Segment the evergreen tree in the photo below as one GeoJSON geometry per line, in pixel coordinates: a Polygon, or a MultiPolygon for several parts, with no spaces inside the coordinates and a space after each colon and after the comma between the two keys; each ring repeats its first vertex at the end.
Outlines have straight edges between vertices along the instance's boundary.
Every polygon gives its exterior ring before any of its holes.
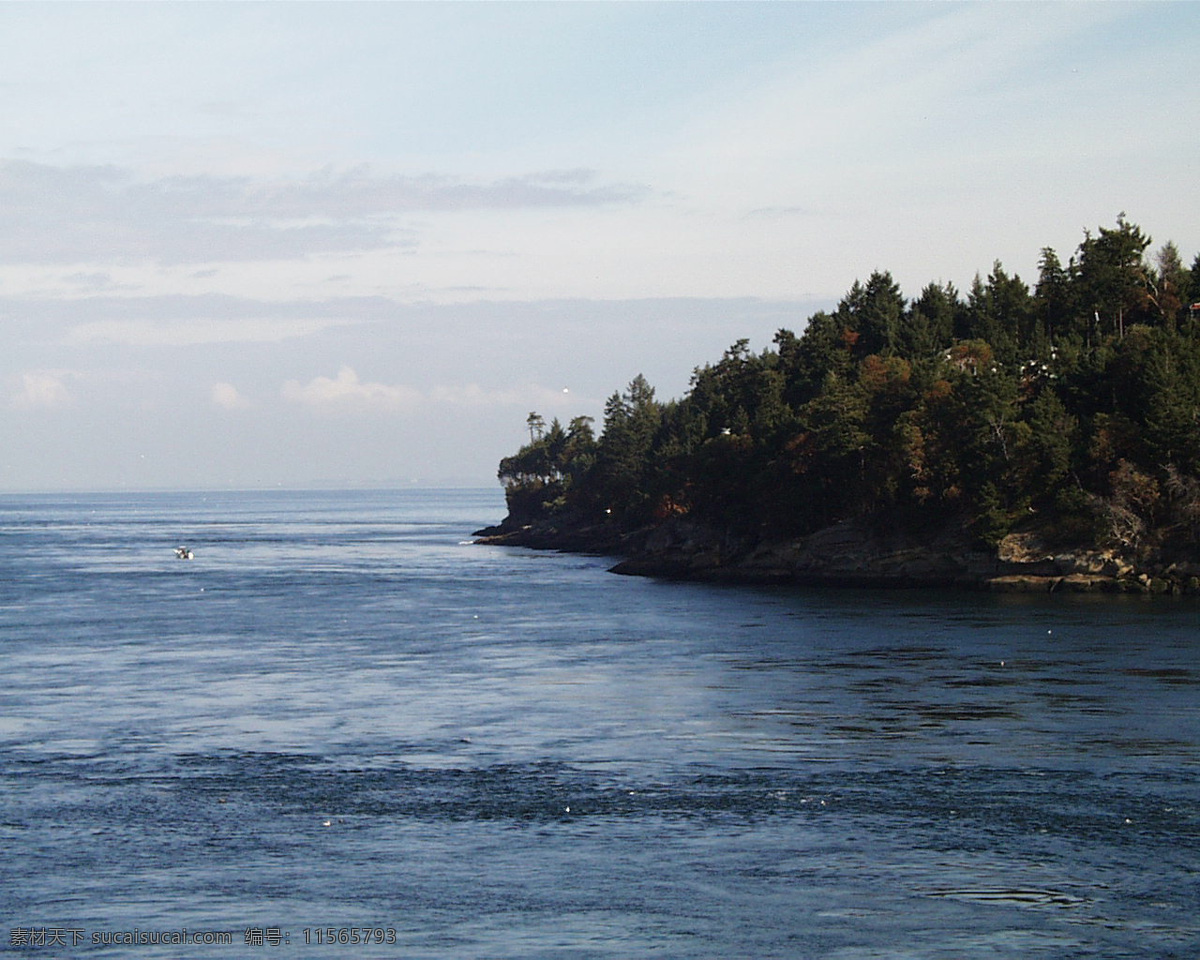
{"type": "Polygon", "coordinates": [[[1173,242],[1168,241],[1156,255],[1157,270],[1149,271],[1147,277],[1147,295],[1153,309],[1158,315],[1158,322],[1172,330],[1183,320],[1184,298],[1187,293],[1190,281],[1177,248],[1173,242]]]}
{"type": "Polygon", "coordinates": [[[1055,251],[1049,247],[1044,247],[1039,262],[1039,277],[1035,290],[1033,309],[1035,317],[1041,324],[1048,342],[1052,344],[1060,342],[1065,338],[1077,335],[1082,341],[1084,331],[1077,328],[1074,322],[1077,312],[1073,303],[1071,282],[1068,272],[1063,267],[1055,251]]]}
{"type": "Polygon", "coordinates": [[[595,465],[598,493],[605,512],[623,519],[645,518],[650,495],[644,482],[650,471],[652,444],[661,419],[661,407],[654,399],[654,390],[642,374],[638,374],[630,383],[624,394],[614,393],[606,403],[604,428],[597,448],[595,465]]]}
{"type": "Polygon", "coordinates": [[[921,295],[913,304],[902,336],[903,354],[911,359],[927,357],[947,348],[953,343],[958,315],[963,308],[953,284],[930,283],[922,291],[921,295]]]}
{"type": "Polygon", "coordinates": [[[1099,235],[1094,237],[1087,233],[1079,249],[1076,284],[1080,306],[1092,314],[1101,332],[1123,335],[1126,327],[1144,317],[1146,305],[1146,270],[1142,254],[1151,241],[1137,226],[1126,221],[1122,212],[1115,228],[1099,228],[1099,235]]]}
{"type": "Polygon", "coordinates": [[[844,327],[858,334],[854,344],[854,354],[857,359],[871,354],[894,353],[900,344],[905,307],[905,301],[898,286],[888,272],[874,271],[865,286],[856,281],[851,290],[839,305],[838,316],[844,327]]]}

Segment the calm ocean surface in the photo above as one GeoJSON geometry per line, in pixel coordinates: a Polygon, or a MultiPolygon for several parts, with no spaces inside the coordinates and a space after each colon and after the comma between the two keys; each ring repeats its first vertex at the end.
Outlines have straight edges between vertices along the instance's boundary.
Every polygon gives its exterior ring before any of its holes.
{"type": "Polygon", "coordinates": [[[611,576],[604,559],[470,545],[470,532],[504,515],[500,491],[0,496],[0,951],[33,957],[718,958],[1200,958],[1200,605],[1186,601],[733,588],[611,576]],[[147,942],[183,936],[225,944],[147,942]],[[172,553],[183,542],[196,552],[189,562],[172,553]]]}

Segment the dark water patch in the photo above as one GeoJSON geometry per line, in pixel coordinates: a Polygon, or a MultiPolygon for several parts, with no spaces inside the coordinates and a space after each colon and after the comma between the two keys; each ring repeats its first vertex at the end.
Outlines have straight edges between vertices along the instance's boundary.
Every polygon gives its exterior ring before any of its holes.
{"type": "Polygon", "coordinates": [[[874,647],[869,649],[850,651],[851,657],[888,662],[922,664],[939,661],[945,658],[947,654],[945,650],[940,648],[927,646],[898,646],[896,647],[874,647]]]}
{"type": "Polygon", "coordinates": [[[1128,667],[1120,671],[1128,676],[1149,678],[1161,681],[1168,684],[1179,685],[1194,685],[1200,682],[1200,676],[1191,670],[1180,668],[1150,668],[1128,667]]]}
{"type": "Polygon", "coordinates": [[[924,892],[927,896],[962,900],[978,903],[1029,906],[1049,906],[1075,908],[1091,902],[1087,897],[1051,890],[1012,888],[986,889],[952,889],[933,889],[924,892]]]}
{"type": "MultiPolygon", "coordinates": [[[[166,827],[182,813],[207,820],[250,808],[290,820],[476,821],[545,822],[570,819],[781,818],[834,814],[843,818],[881,818],[902,823],[907,831],[926,831],[928,843],[940,847],[950,838],[939,834],[946,830],[996,836],[1033,830],[1064,838],[1164,844],[1200,842],[1200,800],[1186,794],[1187,777],[1176,779],[1175,795],[1165,802],[1160,795],[1134,789],[1132,784],[1086,774],[989,768],[890,770],[862,774],[828,771],[819,765],[810,773],[776,767],[716,773],[679,771],[673,779],[648,781],[614,773],[603,765],[582,766],[551,762],[432,769],[400,763],[362,767],[320,756],[271,752],[176,756],[165,771],[140,762],[94,757],[55,757],[6,762],[0,773],[23,799],[20,810],[36,819],[69,821],[77,829],[113,830],[152,821],[166,827]],[[20,786],[36,775],[36,786],[20,786]]],[[[9,805],[4,821],[13,825],[30,822],[9,805]]]]}

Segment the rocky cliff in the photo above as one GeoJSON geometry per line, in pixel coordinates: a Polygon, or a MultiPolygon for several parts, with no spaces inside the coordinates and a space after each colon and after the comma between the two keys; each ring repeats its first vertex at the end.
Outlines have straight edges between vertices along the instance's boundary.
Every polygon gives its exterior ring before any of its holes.
{"type": "Polygon", "coordinates": [[[980,549],[952,530],[916,538],[897,529],[886,529],[856,520],[841,522],[805,537],[748,539],[727,534],[680,517],[652,527],[625,533],[603,526],[574,524],[564,521],[494,527],[477,532],[478,542],[601,554],[620,558],[612,572],[623,574],[741,583],[785,583],[883,587],[956,587],[1008,592],[1200,593],[1200,563],[1168,563],[1154,557],[1137,562],[1115,551],[1094,549],[1054,549],[1033,532],[1009,533],[994,550],[980,549]]]}

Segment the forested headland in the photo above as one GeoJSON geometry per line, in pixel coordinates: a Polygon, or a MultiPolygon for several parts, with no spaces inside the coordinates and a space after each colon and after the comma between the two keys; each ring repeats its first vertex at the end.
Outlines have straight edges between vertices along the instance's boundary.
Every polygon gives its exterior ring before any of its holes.
{"type": "Polygon", "coordinates": [[[1151,238],[1122,214],[1113,226],[1088,232],[1067,262],[1045,247],[1033,287],[997,263],[965,291],[934,281],[909,300],[886,271],[853,284],[834,311],[813,314],[798,334],[783,328],[760,354],[738,339],[718,361],[696,369],[686,396],[662,402],[642,375],[608,399],[599,435],[590,416],[564,423],[529,414],[530,441],[499,464],[509,513],[491,541],[614,553],[629,558],[619,570],[742,579],[977,584],[1194,592],[1200,584],[1200,254],[1187,266],[1172,242],[1151,251],[1151,238]]]}

